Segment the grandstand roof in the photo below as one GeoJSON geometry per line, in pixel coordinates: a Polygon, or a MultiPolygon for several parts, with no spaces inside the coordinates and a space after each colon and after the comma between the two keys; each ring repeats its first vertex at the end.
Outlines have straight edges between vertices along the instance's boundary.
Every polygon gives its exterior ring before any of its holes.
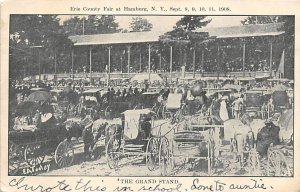
{"type": "MultiPolygon", "coordinates": [[[[74,46],[95,45],[102,45],[121,44],[144,43],[158,42],[160,36],[166,32],[160,31],[157,32],[149,31],[146,32],[138,32],[120,33],[102,34],[86,35],[82,35],[70,36],[69,38],[74,44],[74,46]]],[[[248,25],[227,27],[205,28],[200,28],[195,30],[194,32],[208,32],[211,37],[215,37],[220,39],[223,38],[240,38],[244,37],[267,36],[275,36],[283,34],[284,32],[282,29],[284,23],[272,23],[270,24],[266,24],[248,25]]]]}
{"type": "Polygon", "coordinates": [[[141,43],[158,42],[159,40],[159,36],[163,35],[165,33],[163,32],[154,32],[148,31],[150,32],[139,32],[119,33],[103,34],[87,35],[83,35],[71,36],[69,37],[74,44],[75,46],[86,45],[101,45],[118,44],[137,43],[141,43]]]}
{"type": "Polygon", "coordinates": [[[219,39],[224,38],[240,38],[245,37],[266,36],[275,36],[280,35],[284,33],[284,31],[282,28],[284,23],[269,23],[271,24],[267,24],[247,25],[238,26],[226,27],[204,28],[200,28],[195,30],[195,32],[208,32],[209,36],[219,38],[219,39]]]}

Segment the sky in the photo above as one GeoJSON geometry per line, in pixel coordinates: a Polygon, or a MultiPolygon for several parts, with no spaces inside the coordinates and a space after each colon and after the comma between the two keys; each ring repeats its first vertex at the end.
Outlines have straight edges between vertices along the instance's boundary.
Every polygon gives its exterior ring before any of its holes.
{"type": "MultiPolygon", "coordinates": [[[[148,21],[153,24],[153,28],[152,31],[165,31],[172,30],[176,23],[182,16],[143,16],[143,18],[147,18],[148,21]]],[[[208,16],[207,19],[212,19],[212,21],[205,27],[219,27],[234,26],[241,25],[241,20],[242,20],[247,17],[245,16],[208,16]]],[[[132,16],[116,16],[116,20],[119,22],[119,26],[122,28],[128,29],[129,28],[129,24],[131,20],[132,16]]]]}
{"type": "MultiPolygon", "coordinates": [[[[167,31],[172,30],[176,23],[182,16],[141,16],[142,18],[146,18],[149,22],[153,24],[153,28],[152,31],[167,31]]],[[[208,16],[207,19],[212,19],[212,21],[205,27],[217,27],[236,26],[241,25],[241,20],[242,20],[247,17],[245,16],[208,16]]],[[[119,24],[119,27],[123,29],[129,29],[129,24],[131,21],[132,17],[137,17],[135,16],[116,16],[116,20],[119,24]]],[[[63,15],[65,16],[60,16],[61,20],[62,21],[63,21],[69,18],[71,16],[69,16],[63,15]]]]}

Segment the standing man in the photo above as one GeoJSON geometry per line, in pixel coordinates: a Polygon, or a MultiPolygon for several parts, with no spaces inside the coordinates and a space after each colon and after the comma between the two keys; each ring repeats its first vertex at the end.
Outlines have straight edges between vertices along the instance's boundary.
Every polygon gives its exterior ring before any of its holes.
{"type": "Polygon", "coordinates": [[[239,117],[241,110],[242,112],[244,101],[244,96],[243,94],[233,102],[232,105],[234,113],[233,114],[234,118],[238,119],[241,117],[239,117]]]}

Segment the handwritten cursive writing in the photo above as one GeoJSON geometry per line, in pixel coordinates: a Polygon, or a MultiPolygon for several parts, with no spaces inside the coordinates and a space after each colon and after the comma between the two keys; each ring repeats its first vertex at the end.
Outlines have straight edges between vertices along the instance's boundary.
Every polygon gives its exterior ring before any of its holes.
{"type": "Polygon", "coordinates": [[[98,186],[94,186],[90,184],[91,182],[91,180],[89,180],[85,182],[81,179],[78,181],[77,182],[77,183],[75,187],[75,190],[83,190],[84,192],[89,191],[89,192],[98,191],[106,191],[106,187],[98,186]]]}
{"type": "Polygon", "coordinates": [[[61,181],[57,181],[57,185],[50,187],[45,187],[41,185],[36,185],[36,186],[28,184],[25,181],[25,177],[21,177],[20,179],[15,179],[17,178],[12,179],[9,183],[9,186],[14,187],[17,189],[21,189],[27,191],[35,191],[46,192],[50,192],[55,189],[59,189],[61,191],[70,191],[72,190],[70,186],[68,184],[67,185],[65,180],[61,181]]]}
{"type": "Polygon", "coordinates": [[[178,192],[182,191],[180,189],[182,186],[182,184],[180,183],[178,184],[174,187],[161,187],[160,184],[157,184],[155,187],[151,186],[143,186],[137,191],[154,191],[169,192],[178,192]]]}
{"type": "MultiPolygon", "coordinates": [[[[267,189],[267,187],[264,183],[260,183],[255,179],[250,179],[252,182],[249,184],[233,184],[229,185],[229,189],[235,189],[239,190],[246,189],[267,189]]],[[[260,182],[263,182],[262,181],[262,179],[260,179],[260,182]]]]}

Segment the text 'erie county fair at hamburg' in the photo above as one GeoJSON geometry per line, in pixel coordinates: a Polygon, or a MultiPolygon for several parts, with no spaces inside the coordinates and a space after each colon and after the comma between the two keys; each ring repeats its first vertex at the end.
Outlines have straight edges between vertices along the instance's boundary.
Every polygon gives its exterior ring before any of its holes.
{"type": "Polygon", "coordinates": [[[172,6],[167,8],[162,6],[158,7],[154,6],[149,8],[141,7],[128,7],[126,6],[121,8],[121,7],[77,7],[71,6],[70,9],[70,11],[90,11],[94,12],[105,11],[107,12],[112,11],[139,11],[145,12],[152,11],[179,12],[183,11],[187,12],[192,11],[218,11],[231,11],[230,8],[226,7],[216,7],[218,8],[210,7],[174,7],[172,6]]]}

